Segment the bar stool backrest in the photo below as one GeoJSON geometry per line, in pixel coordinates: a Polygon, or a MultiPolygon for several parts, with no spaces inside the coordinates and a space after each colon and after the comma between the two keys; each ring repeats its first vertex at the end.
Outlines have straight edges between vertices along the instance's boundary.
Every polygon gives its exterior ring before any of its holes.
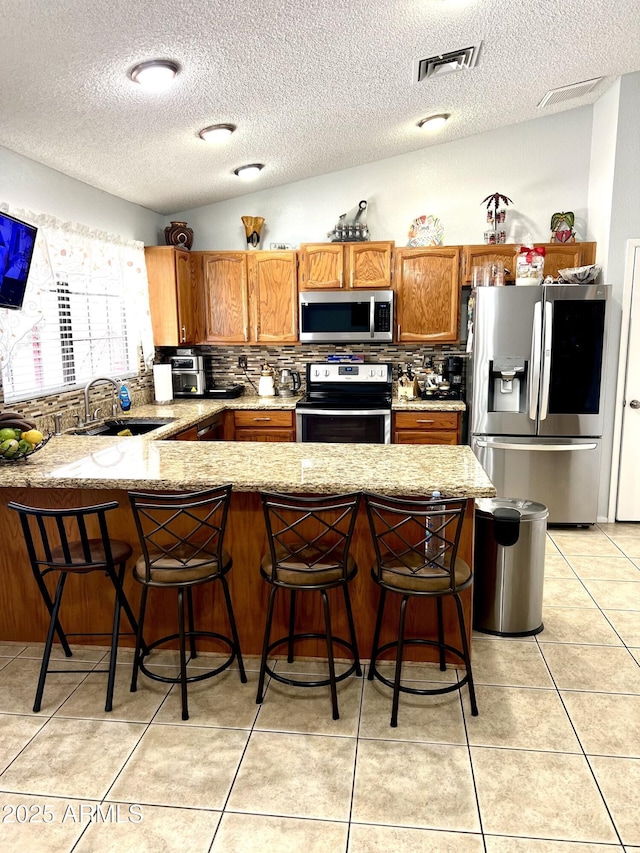
{"type": "Polygon", "coordinates": [[[8,503],[8,507],[18,512],[32,569],[42,577],[52,571],[85,572],[103,569],[114,565],[106,520],[106,512],[119,507],[116,501],[91,506],[71,508],[41,508],[26,506],[12,501],[8,503]]]}
{"type": "Polygon", "coordinates": [[[261,495],[271,556],[271,578],[275,581],[280,568],[292,573],[296,572],[321,575],[329,569],[341,568],[344,578],[347,574],[347,560],[360,500],[360,493],[353,493],[311,498],[264,492],[261,495]]]}
{"type": "Polygon", "coordinates": [[[150,582],[152,572],[170,571],[173,575],[177,571],[216,563],[222,567],[222,550],[232,488],[231,483],[195,492],[167,494],[140,492],[128,492],[145,564],[145,581],[150,582]]]}
{"type": "Polygon", "coordinates": [[[447,590],[439,587],[440,592],[456,590],[455,565],[467,503],[466,499],[445,499],[436,501],[395,498],[365,492],[364,497],[376,554],[378,579],[384,571],[390,575],[419,576],[421,580],[441,580],[448,577],[449,583],[447,590]]]}

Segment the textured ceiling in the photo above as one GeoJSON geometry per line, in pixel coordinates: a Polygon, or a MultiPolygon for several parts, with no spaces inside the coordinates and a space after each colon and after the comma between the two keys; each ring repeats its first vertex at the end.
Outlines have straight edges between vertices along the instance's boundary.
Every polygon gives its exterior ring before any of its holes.
{"type": "Polygon", "coordinates": [[[593,102],[617,76],[640,69],[639,0],[438,0],[194,0],[56,0],[1,0],[3,35],[0,56],[0,144],[79,180],[163,214],[170,213],[415,150],[593,102]],[[417,84],[412,83],[413,60],[480,43],[484,45],[476,68],[417,84]],[[169,92],[149,95],[127,78],[127,71],[136,63],[158,57],[176,59],[183,69],[169,92]],[[599,76],[606,78],[590,95],[541,110],[536,106],[548,89],[599,76]],[[196,135],[202,127],[223,121],[239,128],[224,146],[207,145],[196,135]],[[445,129],[431,138],[416,128],[418,119],[439,111],[453,114],[445,129]],[[253,161],[267,164],[257,181],[244,185],[231,171],[253,161]]]}

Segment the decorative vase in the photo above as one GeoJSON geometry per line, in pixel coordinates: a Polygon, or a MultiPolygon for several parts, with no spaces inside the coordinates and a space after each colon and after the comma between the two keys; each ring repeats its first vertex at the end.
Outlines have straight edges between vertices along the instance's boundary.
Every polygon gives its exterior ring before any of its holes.
{"type": "Polygon", "coordinates": [[[176,246],[187,250],[191,249],[194,235],[192,229],[188,227],[186,222],[180,221],[172,221],[170,225],[165,227],[164,231],[166,244],[172,246],[176,246]]]}
{"type": "Polygon", "coordinates": [[[261,217],[243,216],[241,218],[244,225],[246,236],[248,249],[257,249],[260,242],[260,232],[265,220],[261,217]]]}

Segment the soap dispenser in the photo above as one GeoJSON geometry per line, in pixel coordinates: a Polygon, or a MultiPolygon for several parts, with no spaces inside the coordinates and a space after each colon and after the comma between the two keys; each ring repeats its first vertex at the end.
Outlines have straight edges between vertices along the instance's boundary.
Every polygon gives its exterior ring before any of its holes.
{"type": "Polygon", "coordinates": [[[120,389],[119,394],[119,400],[120,406],[123,412],[129,411],[131,407],[131,402],[127,387],[123,384],[120,389]]]}

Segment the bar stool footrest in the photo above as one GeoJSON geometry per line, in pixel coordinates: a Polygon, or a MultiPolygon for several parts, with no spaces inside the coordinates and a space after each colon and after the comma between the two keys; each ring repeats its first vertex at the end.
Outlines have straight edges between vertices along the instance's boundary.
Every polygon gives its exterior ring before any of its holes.
{"type": "MultiPolygon", "coordinates": [[[[463,677],[455,682],[436,689],[419,689],[406,686],[401,683],[399,687],[400,692],[418,695],[437,695],[455,691],[460,689],[470,681],[468,671],[463,677]]],[[[441,649],[445,649],[458,657],[465,663],[464,655],[462,651],[448,644],[441,644],[434,640],[420,638],[404,639],[403,646],[414,645],[426,645],[441,649]]],[[[380,654],[398,646],[398,641],[392,641],[378,648],[376,655],[376,663],[372,665],[373,675],[376,679],[393,689],[395,685],[394,681],[383,676],[377,669],[380,654]]],[[[387,660],[383,662],[393,664],[395,669],[395,661],[387,660]]]]}
{"type": "MultiPolygon", "coordinates": [[[[330,686],[331,682],[330,678],[313,681],[303,681],[283,676],[272,669],[267,662],[265,665],[265,671],[275,680],[291,686],[302,687],[317,687],[330,686]]],[[[332,641],[347,649],[354,657],[354,661],[345,672],[335,676],[335,682],[337,683],[344,680],[353,674],[356,670],[355,652],[352,644],[345,640],[332,635],[332,641]]],[[[326,635],[323,633],[305,633],[303,634],[294,634],[291,638],[294,642],[305,639],[319,639],[326,642],[326,635]]],[[[274,649],[289,642],[290,638],[288,635],[271,643],[268,648],[269,655],[274,649]]]]}
{"type": "MultiPolygon", "coordinates": [[[[198,675],[187,676],[186,680],[188,683],[200,681],[210,678],[229,668],[238,657],[232,641],[229,637],[215,632],[199,631],[185,631],[185,639],[192,637],[208,637],[217,639],[229,646],[231,653],[227,659],[219,666],[198,675]]],[[[144,675],[157,681],[174,684],[182,682],[179,674],[173,677],[164,676],[151,670],[145,665],[144,660],[152,650],[173,640],[179,639],[179,634],[175,633],[161,638],[147,645],[148,653],[141,653],[139,661],[139,669],[144,675]]]]}

